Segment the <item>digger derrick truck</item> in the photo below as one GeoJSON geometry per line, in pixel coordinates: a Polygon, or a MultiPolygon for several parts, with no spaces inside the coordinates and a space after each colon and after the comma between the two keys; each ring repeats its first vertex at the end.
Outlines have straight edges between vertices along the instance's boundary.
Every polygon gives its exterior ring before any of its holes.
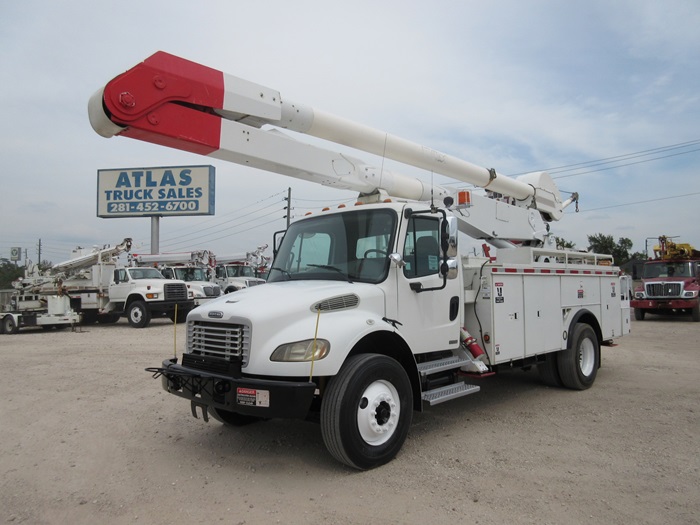
{"type": "Polygon", "coordinates": [[[0,313],[0,334],[17,334],[21,328],[30,327],[40,327],[46,330],[54,328],[58,330],[79,324],[81,320],[80,314],[71,308],[70,298],[59,290],[41,294],[36,288],[28,290],[25,286],[25,280],[38,272],[38,267],[30,262],[25,269],[25,277],[16,280],[12,283],[14,291],[10,294],[10,302],[2,306],[0,313]]]}
{"type": "Polygon", "coordinates": [[[631,302],[636,320],[644,320],[647,313],[654,314],[691,314],[692,320],[696,322],[700,321],[700,251],[696,250],[689,244],[674,242],[666,236],[660,236],[659,244],[654,247],[654,258],[644,263],[642,275],[642,285],[637,287],[634,292],[634,298],[631,302]]]}
{"type": "Polygon", "coordinates": [[[141,328],[148,326],[153,316],[166,315],[176,322],[176,314],[183,321],[194,305],[184,281],[166,281],[156,268],[136,268],[119,266],[116,261],[119,255],[130,251],[132,240],[127,237],[119,245],[90,248],[76,248],[71,259],[55,265],[44,274],[38,274],[25,278],[19,285],[22,294],[57,294],[69,297],[71,309],[80,313],[82,324],[101,323],[115,323],[124,315],[132,327],[141,328]]]}
{"type": "Polygon", "coordinates": [[[131,259],[136,266],[143,267],[154,267],[158,269],[164,278],[168,279],[184,281],[193,298],[195,307],[199,305],[221,295],[221,287],[211,280],[215,258],[208,250],[198,250],[198,251],[179,253],[149,254],[132,254],[131,259]]]}
{"type": "Polygon", "coordinates": [[[118,134],[360,193],[357,204],[317,213],[293,222],[276,246],[267,284],[226,295],[192,311],[187,318],[187,341],[184,353],[150,369],[166,391],[189,401],[193,415],[233,425],[269,418],[307,418],[319,421],[324,442],[332,457],[355,469],[371,469],[394,459],[406,439],[415,410],[480,391],[480,379],[507,368],[536,366],[544,382],[582,391],[593,385],[601,360],[601,346],[629,332],[629,298],[610,256],[557,249],[550,226],[578,196],[562,201],[560,193],[547,173],[534,173],[512,179],[432,149],[280,97],[279,92],[160,51],[99,89],[89,102],[89,118],[96,132],[107,138],[118,134]],[[346,153],[303,142],[300,133],[377,155],[491,191],[434,187],[418,179],[371,165],[346,153]],[[483,240],[497,248],[497,258],[459,255],[459,234],[483,240]]]}

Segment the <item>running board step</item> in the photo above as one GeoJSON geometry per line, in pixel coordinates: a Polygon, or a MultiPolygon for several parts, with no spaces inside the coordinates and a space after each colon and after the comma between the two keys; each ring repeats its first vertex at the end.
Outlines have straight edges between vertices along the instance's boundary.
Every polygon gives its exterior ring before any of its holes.
{"type": "Polygon", "coordinates": [[[471,362],[468,358],[457,355],[433,361],[418,363],[418,370],[421,376],[424,377],[428,375],[443,371],[459,368],[471,362]]]}
{"type": "Polygon", "coordinates": [[[422,394],[422,400],[428,402],[430,406],[434,405],[453,399],[475,393],[480,391],[480,386],[468,384],[462,382],[445,386],[431,390],[425,391],[422,394]]]}

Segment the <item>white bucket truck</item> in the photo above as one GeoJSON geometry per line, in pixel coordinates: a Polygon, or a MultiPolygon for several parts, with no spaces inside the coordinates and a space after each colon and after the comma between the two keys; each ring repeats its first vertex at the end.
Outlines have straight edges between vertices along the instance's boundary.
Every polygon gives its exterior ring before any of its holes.
{"type": "Polygon", "coordinates": [[[167,359],[153,371],[166,391],[190,401],[192,412],[234,425],[266,418],[307,418],[319,420],[323,439],[330,453],[339,461],[357,469],[369,469],[390,461],[399,452],[409,431],[414,410],[479,391],[478,381],[503,369],[537,367],[546,383],[583,391],[594,383],[601,360],[601,347],[629,331],[629,293],[610,257],[557,249],[549,227],[578,196],[563,201],[552,179],[544,172],[511,179],[440,152],[285,99],[277,91],[168,54],[160,52],[111,81],[93,96],[89,105],[91,124],[100,135],[132,137],[331,186],[359,191],[358,205],[320,212],[292,223],[276,249],[267,285],[249,288],[199,307],[187,317],[187,345],[183,357],[167,359]],[[374,166],[349,155],[302,142],[279,128],[324,139],[456,179],[470,189],[444,188],[374,166]],[[458,233],[490,243],[498,249],[497,258],[461,255],[458,233]],[[156,127],[148,118],[155,113],[162,115],[156,127]],[[119,102],[125,92],[134,105],[119,102]],[[486,195],[472,187],[487,188],[486,195]]]}

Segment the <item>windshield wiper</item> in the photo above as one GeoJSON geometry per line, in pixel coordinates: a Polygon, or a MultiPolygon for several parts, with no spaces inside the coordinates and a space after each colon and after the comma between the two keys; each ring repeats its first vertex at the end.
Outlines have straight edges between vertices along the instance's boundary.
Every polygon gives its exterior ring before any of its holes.
{"type": "Polygon", "coordinates": [[[273,266],[273,267],[270,268],[271,272],[272,270],[276,270],[278,271],[287,277],[288,280],[292,280],[292,276],[290,272],[281,268],[273,266]]]}
{"type": "Polygon", "coordinates": [[[350,283],[354,282],[350,279],[350,276],[337,267],[329,265],[311,264],[307,264],[308,267],[313,267],[318,268],[335,271],[336,272],[342,275],[349,283],[350,283]]]}

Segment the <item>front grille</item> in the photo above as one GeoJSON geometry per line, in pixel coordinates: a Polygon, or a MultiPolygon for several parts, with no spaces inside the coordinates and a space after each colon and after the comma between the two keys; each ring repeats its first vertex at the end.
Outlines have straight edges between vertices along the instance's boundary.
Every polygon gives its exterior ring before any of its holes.
{"type": "Polygon", "coordinates": [[[221,290],[219,286],[205,286],[204,288],[203,286],[203,291],[206,297],[217,297],[221,294],[221,290]]]}
{"type": "Polygon", "coordinates": [[[164,285],[164,296],[165,300],[174,301],[180,301],[187,300],[188,298],[187,286],[183,283],[169,283],[164,285]]]}
{"type": "Polygon", "coordinates": [[[250,345],[250,328],[245,325],[209,322],[205,321],[189,321],[187,329],[187,349],[189,353],[211,356],[229,360],[235,358],[242,361],[243,366],[247,363],[250,345]]]}
{"type": "Polygon", "coordinates": [[[646,284],[646,293],[648,297],[680,297],[682,290],[682,283],[678,282],[669,282],[667,283],[650,283],[646,284]]]}

